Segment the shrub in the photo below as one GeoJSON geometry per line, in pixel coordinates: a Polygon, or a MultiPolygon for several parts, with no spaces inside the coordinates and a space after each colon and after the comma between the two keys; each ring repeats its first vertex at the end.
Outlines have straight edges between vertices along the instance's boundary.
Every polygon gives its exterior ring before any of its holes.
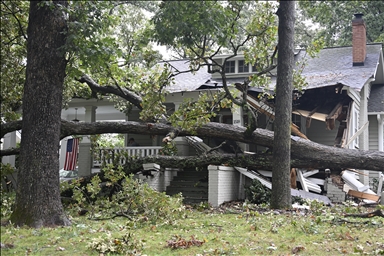
{"type": "Polygon", "coordinates": [[[246,198],[252,203],[257,204],[269,204],[271,196],[271,190],[263,185],[262,184],[261,182],[256,179],[254,179],[250,185],[251,186],[246,187],[245,190],[246,194],[246,198]]]}
{"type": "Polygon", "coordinates": [[[13,206],[15,202],[15,193],[13,192],[3,192],[2,190],[1,195],[1,203],[0,207],[1,217],[8,217],[12,214],[13,210],[13,206]]]}
{"type": "Polygon", "coordinates": [[[163,193],[158,192],[152,189],[148,184],[144,183],[140,180],[134,178],[133,175],[126,176],[121,167],[116,169],[111,167],[103,169],[104,175],[103,183],[98,175],[94,176],[86,186],[82,185],[80,180],[73,182],[71,185],[73,189],[73,198],[76,203],[69,206],[83,212],[85,208],[88,213],[88,218],[96,220],[109,219],[121,216],[127,218],[132,221],[148,221],[153,223],[157,223],[162,221],[171,224],[178,218],[182,217],[185,209],[182,203],[182,196],[178,195],[171,197],[163,193]],[[106,193],[104,188],[108,188],[108,193],[106,193]]]}

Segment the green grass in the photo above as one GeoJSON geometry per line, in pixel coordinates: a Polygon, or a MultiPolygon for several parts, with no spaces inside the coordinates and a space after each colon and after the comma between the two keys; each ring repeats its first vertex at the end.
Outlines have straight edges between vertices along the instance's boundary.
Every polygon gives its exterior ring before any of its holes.
{"type": "Polygon", "coordinates": [[[384,255],[384,218],[378,217],[368,218],[347,218],[342,216],[344,212],[353,212],[374,211],[370,209],[347,207],[335,207],[331,208],[319,207],[315,210],[308,213],[297,211],[279,213],[265,209],[259,210],[255,207],[242,210],[241,204],[236,210],[226,209],[221,211],[210,209],[203,211],[191,210],[185,210],[185,217],[178,219],[172,223],[164,223],[132,222],[125,218],[120,217],[105,221],[89,221],[86,216],[72,216],[72,226],[66,227],[33,229],[27,228],[16,228],[11,225],[1,226],[1,242],[10,248],[1,248],[1,255],[104,255],[89,246],[95,240],[106,246],[117,245],[123,242],[122,236],[130,234],[129,240],[125,246],[132,246],[132,252],[135,248],[138,255],[290,255],[348,255],[355,254],[384,255]],[[193,245],[188,248],[170,249],[167,243],[172,240],[181,244],[190,240],[202,242],[201,246],[193,245]]]}

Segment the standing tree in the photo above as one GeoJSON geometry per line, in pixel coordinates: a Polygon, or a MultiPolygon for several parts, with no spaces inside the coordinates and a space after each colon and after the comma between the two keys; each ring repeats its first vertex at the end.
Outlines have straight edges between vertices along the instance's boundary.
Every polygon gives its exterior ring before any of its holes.
{"type": "Polygon", "coordinates": [[[26,76],[23,99],[23,111],[21,148],[20,155],[20,168],[18,172],[18,186],[16,192],[16,199],[15,208],[11,217],[12,222],[17,225],[26,225],[37,228],[43,226],[67,225],[71,224],[64,212],[60,199],[59,180],[58,174],[59,164],[58,154],[60,137],[62,99],[66,65],[65,55],[63,49],[66,39],[67,20],[62,8],[67,5],[67,1],[55,1],[51,2],[39,1],[30,1],[30,7],[27,34],[28,38],[27,45],[27,63],[26,76]]]}
{"type": "Polygon", "coordinates": [[[272,169],[273,177],[271,203],[271,208],[291,208],[290,178],[291,156],[291,127],[290,129],[292,110],[293,72],[294,66],[294,34],[295,12],[295,1],[281,1],[277,14],[279,16],[278,39],[278,55],[277,78],[275,102],[275,110],[276,116],[274,129],[273,164],[272,169]]]}
{"type": "Polygon", "coordinates": [[[3,1],[0,3],[1,9],[1,25],[0,36],[1,40],[0,55],[1,80],[0,78],[1,91],[0,100],[2,121],[7,121],[16,120],[21,116],[18,112],[20,109],[22,100],[23,86],[25,79],[26,38],[26,31],[28,16],[26,12],[28,12],[29,3],[26,1],[3,1]]]}
{"type": "Polygon", "coordinates": [[[309,18],[314,22],[320,25],[320,36],[323,36],[325,40],[326,46],[339,46],[350,45],[352,40],[352,28],[351,21],[354,13],[363,13],[367,29],[367,43],[378,42],[384,42],[384,1],[340,1],[334,0],[332,1],[299,1],[299,5],[302,10],[305,17],[309,18]]]}

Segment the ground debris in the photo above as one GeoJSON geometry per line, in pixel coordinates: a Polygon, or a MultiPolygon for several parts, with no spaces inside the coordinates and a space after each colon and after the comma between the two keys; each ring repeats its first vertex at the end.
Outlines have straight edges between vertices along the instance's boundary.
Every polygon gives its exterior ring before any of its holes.
{"type": "Polygon", "coordinates": [[[366,213],[356,214],[346,214],[343,216],[348,217],[356,217],[365,218],[369,218],[377,216],[382,217],[384,218],[384,216],[383,212],[379,209],[378,209],[375,211],[366,213]]]}
{"type": "Polygon", "coordinates": [[[6,243],[2,244],[4,243],[0,243],[0,248],[3,249],[9,249],[14,248],[14,244],[6,243]]]}
{"type": "Polygon", "coordinates": [[[172,237],[174,238],[172,239],[167,241],[167,246],[173,249],[184,249],[188,248],[192,246],[201,246],[204,242],[205,244],[205,240],[198,240],[192,235],[190,240],[187,240],[179,236],[172,237]]]}

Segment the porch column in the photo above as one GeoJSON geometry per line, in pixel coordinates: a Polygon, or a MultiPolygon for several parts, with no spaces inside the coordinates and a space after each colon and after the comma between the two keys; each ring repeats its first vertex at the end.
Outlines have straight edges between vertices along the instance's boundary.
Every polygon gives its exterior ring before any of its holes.
{"type": "MultiPolygon", "coordinates": [[[[241,126],[244,127],[244,117],[243,119],[244,112],[242,107],[235,105],[233,105],[235,106],[231,109],[233,118],[232,117],[233,123],[233,125],[237,126],[241,126]]],[[[249,145],[245,143],[238,143],[240,147],[241,147],[243,151],[249,151],[249,145]]]]}
{"type": "MultiPolygon", "coordinates": [[[[128,121],[136,121],[140,120],[140,111],[137,107],[133,107],[133,108],[130,112],[130,113],[126,115],[125,120],[128,121]]],[[[137,139],[138,135],[136,134],[125,133],[124,140],[124,146],[126,147],[130,145],[128,145],[129,139],[133,137],[137,143],[138,142],[140,144],[137,139]]]]}
{"type": "Polygon", "coordinates": [[[68,138],[70,138],[71,137],[67,137],[63,139],[60,141],[60,145],[59,162],[59,170],[63,169],[65,164],[66,151],[68,138]]]}
{"type": "MultiPolygon", "coordinates": [[[[368,97],[369,93],[368,90],[370,86],[366,84],[361,91],[360,107],[359,122],[359,126],[363,126],[368,120],[368,97]]],[[[369,129],[365,129],[359,136],[359,149],[364,150],[368,150],[369,148],[369,129]]],[[[369,171],[365,170],[362,170],[362,174],[359,178],[361,182],[365,185],[369,185],[369,171]]]]}
{"type": "Polygon", "coordinates": [[[240,180],[240,173],[232,167],[223,166],[209,165],[208,168],[209,175],[208,179],[209,183],[208,190],[208,202],[214,207],[216,207],[227,201],[230,201],[239,199],[239,193],[241,189],[244,190],[244,188],[239,188],[240,180]]]}
{"type": "MultiPolygon", "coordinates": [[[[91,146],[91,142],[89,138],[89,136],[83,136],[83,137],[79,144],[78,166],[79,174],[78,172],[79,177],[87,176],[91,175],[92,171],[92,161],[91,146]]],[[[97,107],[95,106],[85,106],[85,114],[84,121],[87,122],[95,122],[96,120],[96,111],[97,107]]]]}
{"type": "MultiPolygon", "coordinates": [[[[185,138],[186,137],[176,137],[174,140],[175,143],[178,151],[178,155],[183,156],[188,156],[189,154],[189,145],[185,138]]],[[[175,110],[176,111],[182,103],[183,102],[174,102],[175,110]]]]}
{"type": "MultiPolygon", "coordinates": [[[[14,131],[9,133],[8,133],[4,136],[3,149],[14,148],[16,147],[16,131],[14,131]]],[[[8,164],[8,163],[13,167],[15,167],[15,155],[10,155],[12,156],[3,156],[2,159],[2,163],[4,164],[8,164]]]]}
{"type": "MultiPolygon", "coordinates": [[[[3,141],[3,149],[14,148],[16,147],[16,132],[18,131],[13,131],[15,132],[8,133],[4,136],[3,141]]],[[[9,164],[13,167],[15,167],[15,155],[10,155],[12,156],[3,156],[2,159],[2,163],[5,164],[9,164]]],[[[16,187],[17,181],[17,170],[15,170],[15,172],[11,175],[7,175],[7,177],[16,187]]],[[[8,188],[7,187],[7,185],[4,179],[1,180],[4,189],[8,188]]]]}

